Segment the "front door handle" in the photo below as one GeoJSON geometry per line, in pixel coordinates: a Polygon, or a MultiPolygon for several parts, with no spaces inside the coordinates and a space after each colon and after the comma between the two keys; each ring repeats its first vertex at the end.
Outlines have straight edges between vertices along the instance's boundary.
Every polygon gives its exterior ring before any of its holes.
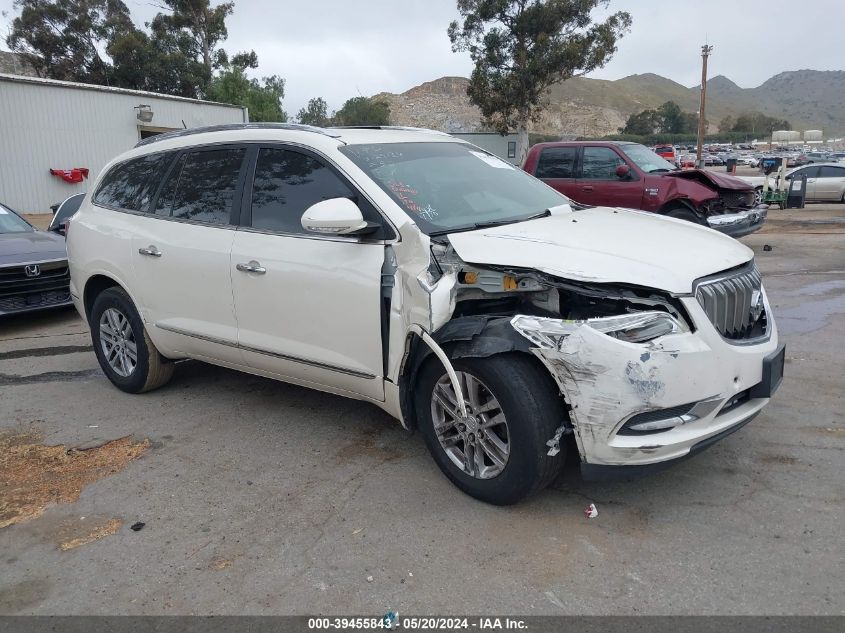
{"type": "Polygon", "coordinates": [[[589,186],[582,186],[582,191],[589,192],[591,192],[595,189],[593,188],[595,187],[587,185],[589,186]]]}
{"type": "Polygon", "coordinates": [[[138,252],[142,255],[154,257],[161,257],[162,253],[153,244],[148,247],[144,248],[139,248],[138,252]]]}
{"type": "Polygon", "coordinates": [[[259,274],[266,274],[266,268],[262,267],[258,261],[252,260],[246,264],[242,263],[238,263],[236,267],[237,270],[243,272],[259,274]]]}

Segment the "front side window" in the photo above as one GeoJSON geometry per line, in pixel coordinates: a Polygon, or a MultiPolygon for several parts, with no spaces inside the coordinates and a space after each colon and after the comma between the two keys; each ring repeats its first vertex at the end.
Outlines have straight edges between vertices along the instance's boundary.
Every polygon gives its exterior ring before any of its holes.
{"type": "Polygon", "coordinates": [[[230,149],[204,150],[186,154],[173,169],[159,196],[156,206],[155,214],[181,219],[212,224],[229,224],[239,177],[245,153],[245,149],[230,149]]]}
{"type": "Polygon", "coordinates": [[[161,174],[173,153],[163,153],[159,152],[128,160],[113,167],[103,179],[94,197],[94,203],[107,207],[135,211],[146,212],[153,197],[158,180],[157,176],[161,174]]]}
{"type": "Polygon", "coordinates": [[[414,142],[350,145],[339,149],[384,190],[421,229],[429,235],[457,230],[470,230],[482,225],[518,222],[543,213],[548,209],[570,202],[567,198],[535,178],[499,158],[459,142],[414,142]]]}
{"type": "Polygon", "coordinates": [[[356,194],[327,166],[311,156],[291,150],[275,148],[262,148],[258,155],[252,191],[252,213],[251,226],[257,229],[278,232],[299,234],[307,232],[301,227],[301,216],[311,205],[324,200],[342,197],[353,199],[356,194]]]}
{"type": "Polygon", "coordinates": [[[818,177],[820,171],[820,167],[816,166],[812,166],[800,169],[793,172],[787,178],[794,178],[803,176],[807,178],[814,178],[818,177]]]}
{"type": "Polygon", "coordinates": [[[631,161],[632,160],[643,172],[650,173],[661,173],[676,170],[676,166],[663,158],[645,146],[638,144],[625,144],[621,148],[631,161]]]}
{"type": "Polygon", "coordinates": [[[575,178],[575,167],[577,152],[577,147],[549,147],[542,150],[539,158],[535,176],[539,178],[575,178]]]}
{"type": "Polygon", "coordinates": [[[625,164],[624,160],[612,149],[605,147],[585,147],[583,151],[582,166],[582,173],[581,178],[589,180],[618,180],[616,173],[616,168],[621,165],[625,164]]]}

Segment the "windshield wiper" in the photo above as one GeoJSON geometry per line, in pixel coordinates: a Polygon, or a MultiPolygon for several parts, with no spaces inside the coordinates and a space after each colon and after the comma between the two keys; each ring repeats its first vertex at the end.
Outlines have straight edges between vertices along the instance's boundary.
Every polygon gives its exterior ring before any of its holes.
{"type": "Polygon", "coordinates": [[[551,211],[547,209],[539,213],[527,217],[488,221],[475,223],[471,225],[433,231],[429,233],[429,236],[435,236],[458,232],[462,232],[500,226],[526,221],[543,217],[547,217],[551,215],[551,211]]]}
{"type": "Polygon", "coordinates": [[[647,173],[657,173],[668,172],[673,171],[673,170],[665,168],[658,168],[651,170],[647,173]]]}

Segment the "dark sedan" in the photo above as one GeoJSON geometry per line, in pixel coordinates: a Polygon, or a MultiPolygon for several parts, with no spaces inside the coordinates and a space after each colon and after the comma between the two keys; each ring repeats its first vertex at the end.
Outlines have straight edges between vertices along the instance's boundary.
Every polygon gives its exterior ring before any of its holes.
{"type": "Polygon", "coordinates": [[[62,306],[71,304],[66,246],[64,238],[55,232],[39,231],[16,213],[0,203],[0,316],[62,306]]]}

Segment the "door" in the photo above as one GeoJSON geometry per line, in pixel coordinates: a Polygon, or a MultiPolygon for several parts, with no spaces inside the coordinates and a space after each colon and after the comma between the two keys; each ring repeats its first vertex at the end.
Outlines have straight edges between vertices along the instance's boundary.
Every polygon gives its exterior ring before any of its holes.
{"type": "Polygon", "coordinates": [[[634,168],[613,148],[604,146],[585,146],[582,150],[580,171],[576,183],[576,193],[572,196],[579,202],[591,205],[638,209],[642,208],[644,185],[634,168]],[[625,164],[629,169],[628,176],[624,179],[616,175],[616,168],[625,164]]]}
{"type": "Polygon", "coordinates": [[[799,178],[803,175],[807,180],[805,196],[805,200],[816,200],[816,188],[820,167],[818,166],[812,165],[795,171],[788,177],[789,182],[788,186],[791,186],[792,179],[799,178]]]}
{"type": "Polygon", "coordinates": [[[181,155],[171,168],[154,202],[152,214],[139,218],[132,247],[135,281],[145,318],[153,327],[166,348],[189,355],[236,363],[242,359],[237,347],[237,328],[232,297],[230,255],[235,232],[232,221],[241,194],[245,149],[241,147],[219,147],[188,152],[181,155]]]}
{"type": "Polygon", "coordinates": [[[824,165],[819,168],[820,172],[816,180],[815,189],[815,198],[819,200],[832,201],[841,201],[845,190],[845,167],[824,165]]]}
{"type": "Polygon", "coordinates": [[[541,152],[534,175],[543,180],[547,184],[565,195],[576,200],[575,194],[577,193],[575,180],[578,148],[573,146],[570,147],[545,147],[541,152]]]}
{"type": "Polygon", "coordinates": [[[383,364],[381,330],[381,272],[384,260],[384,244],[377,234],[365,237],[315,235],[305,231],[300,224],[303,212],[315,202],[344,196],[357,201],[366,220],[383,221],[373,208],[368,206],[345,179],[319,157],[297,149],[276,146],[259,148],[245,198],[242,228],[235,233],[231,266],[239,342],[246,365],[317,385],[318,384],[383,400],[383,364]]]}

